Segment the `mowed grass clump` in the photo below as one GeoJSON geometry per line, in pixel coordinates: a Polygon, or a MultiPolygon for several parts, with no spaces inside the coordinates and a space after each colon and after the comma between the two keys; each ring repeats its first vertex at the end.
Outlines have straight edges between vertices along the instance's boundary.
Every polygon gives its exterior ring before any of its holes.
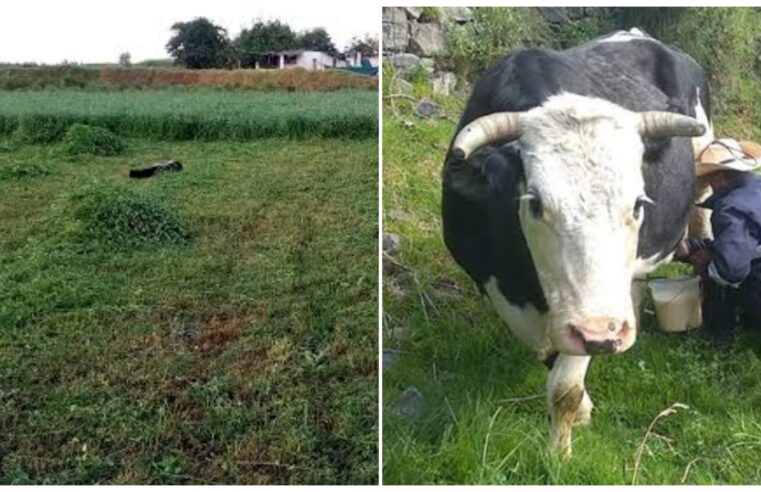
{"type": "Polygon", "coordinates": [[[73,195],[73,215],[79,222],[78,234],[84,239],[105,242],[115,245],[128,247],[146,245],[163,246],[183,244],[189,240],[190,234],[185,224],[165,201],[151,192],[135,191],[123,186],[112,185],[99,187],[94,185],[73,195]]]}
{"type": "Polygon", "coordinates": [[[303,138],[312,137],[335,138],[377,138],[377,92],[373,90],[343,90],[326,93],[312,92],[255,92],[240,90],[228,90],[167,88],[161,89],[88,92],[70,89],[42,91],[0,91],[0,134],[18,132],[28,143],[44,143],[57,141],[70,126],[78,123],[102,127],[122,136],[150,138],[164,140],[246,140],[269,137],[303,138]]]}
{"type": "Polygon", "coordinates": [[[104,128],[81,124],[74,124],[66,133],[63,139],[62,145],[62,149],[65,154],[72,155],[88,154],[99,156],[112,156],[122,154],[126,148],[126,141],[112,132],[104,128]]]}

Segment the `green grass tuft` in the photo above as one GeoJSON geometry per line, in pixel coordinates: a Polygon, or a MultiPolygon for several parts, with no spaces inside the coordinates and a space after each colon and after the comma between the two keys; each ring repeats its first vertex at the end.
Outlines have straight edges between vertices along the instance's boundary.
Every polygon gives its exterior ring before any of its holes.
{"type": "Polygon", "coordinates": [[[106,129],[98,127],[81,124],[74,124],[69,129],[64,136],[61,149],[64,153],[70,155],[76,155],[87,154],[99,156],[112,156],[122,154],[125,150],[127,145],[125,140],[106,129]]]}
{"type": "Polygon", "coordinates": [[[190,234],[185,224],[162,198],[148,192],[131,190],[124,186],[93,185],[75,193],[72,197],[73,204],[72,214],[80,223],[79,232],[83,238],[101,241],[124,247],[147,245],[156,245],[161,246],[183,244],[189,240],[190,234]]]}
{"type": "Polygon", "coordinates": [[[482,7],[473,9],[474,21],[463,26],[450,26],[450,40],[453,58],[460,75],[470,78],[489,68],[492,64],[511,50],[521,46],[534,46],[546,44],[549,40],[550,32],[548,24],[539,11],[533,8],[504,8],[482,7]]]}

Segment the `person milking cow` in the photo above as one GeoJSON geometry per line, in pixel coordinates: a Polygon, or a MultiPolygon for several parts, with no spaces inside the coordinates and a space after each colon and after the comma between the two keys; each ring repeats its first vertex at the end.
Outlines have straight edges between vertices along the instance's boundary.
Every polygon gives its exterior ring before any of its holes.
{"type": "Polygon", "coordinates": [[[686,239],[681,241],[675,253],[675,260],[691,263],[696,274],[701,277],[703,288],[703,328],[707,337],[722,342],[732,341],[738,321],[747,328],[761,328],[761,177],[754,172],[761,166],[761,145],[752,142],[721,139],[711,143],[698,156],[696,170],[701,185],[710,185],[714,193],[697,206],[711,210],[711,226],[713,238],[686,239]]]}

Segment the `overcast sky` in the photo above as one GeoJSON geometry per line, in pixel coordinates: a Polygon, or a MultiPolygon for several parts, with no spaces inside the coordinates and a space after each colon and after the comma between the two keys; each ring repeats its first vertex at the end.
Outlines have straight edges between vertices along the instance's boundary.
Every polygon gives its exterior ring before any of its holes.
{"type": "Polygon", "coordinates": [[[120,53],[129,51],[133,61],[169,57],[164,48],[171,35],[170,29],[173,22],[190,20],[199,16],[205,16],[228,30],[228,34],[234,38],[243,27],[249,27],[256,18],[281,20],[297,31],[318,27],[326,28],[338,49],[343,49],[353,36],[368,33],[379,35],[381,20],[379,2],[344,2],[281,0],[260,1],[222,0],[121,0],[117,1],[65,0],[17,0],[10,2],[4,2],[0,22],[0,62],[15,62],[59,63],[64,60],[82,62],[116,62],[120,53]]]}

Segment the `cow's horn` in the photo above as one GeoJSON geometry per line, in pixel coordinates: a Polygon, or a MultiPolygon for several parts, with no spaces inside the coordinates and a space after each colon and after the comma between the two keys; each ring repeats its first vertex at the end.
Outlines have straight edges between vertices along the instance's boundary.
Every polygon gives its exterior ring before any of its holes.
{"type": "Polygon", "coordinates": [[[706,126],[691,117],[675,113],[658,111],[640,113],[639,132],[643,137],[672,137],[676,136],[689,137],[695,137],[703,135],[706,130],[706,126]]]}
{"type": "Polygon", "coordinates": [[[518,139],[521,133],[521,113],[513,112],[500,112],[481,117],[471,122],[460,130],[454,141],[452,151],[454,156],[458,159],[465,159],[475,151],[484,146],[499,141],[508,141],[518,139]]]}

